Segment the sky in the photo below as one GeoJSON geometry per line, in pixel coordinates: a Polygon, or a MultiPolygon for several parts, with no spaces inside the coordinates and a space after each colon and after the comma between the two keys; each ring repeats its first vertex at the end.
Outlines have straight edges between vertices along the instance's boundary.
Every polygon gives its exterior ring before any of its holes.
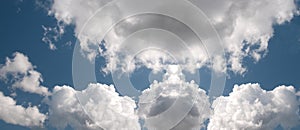
{"type": "Polygon", "coordinates": [[[0,57],[0,129],[102,129],[187,129],[281,129],[285,128],[300,129],[299,115],[300,65],[300,30],[299,1],[287,0],[277,0],[273,2],[265,0],[244,2],[237,0],[227,0],[222,2],[203,0],[190,0],[193,6],[182,0],[162,2],[158,0],[148,1],[129,0],[113,2],[105,6],[111,0],[74,0],[58,1],[3,0],[0,5],[1,27],[0,34],[1,38],[0,57]],[[213,76],[220,77],[215,80],[213,76]]]}

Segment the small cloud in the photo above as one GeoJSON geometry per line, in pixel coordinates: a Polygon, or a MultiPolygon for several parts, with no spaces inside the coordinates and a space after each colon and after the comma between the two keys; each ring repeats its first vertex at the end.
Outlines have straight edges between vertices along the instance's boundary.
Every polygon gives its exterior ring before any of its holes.
{"type": "Polygon", "coordinates": [[[49,45],[49,49],[52,50],[56,50],[57,48],[54,43],[58,41],[64,33],[64,25],[58,23],[57,26],[53,27],[47,27],[43,25],[42,26],[42,27],[44,31],[42,39],[43,42],[49,45]]]}
{"type": "Polygon", "coordinates": [[[0,66],[0,78],[3,79],[7,80],[9,74],[10,75],[15,79],[12,79],[13,83],[11,87],[20,89],[26,92],[34,93],[42,95],[49,95],[48,88],[45,87],[41,85],[41,81],[42,83],[43,81],[41,74],[35,70],[35,67],[29,62],[29,58],[23,54],[18,52],[13,53],[13,58],[6,58],[6,62],[5,64],[0,66]]]}
{"type": "Polygon", "coordinates": [[[15,12],[20,13],[21,11],[21,6],[20,8],[21,4],[25,1],[23,0],[16,0],[15,4],[17,7],[17,11],[15,12]]]}
{"type": "Polygon", "coordinates": [[[1,91],[0,94],[0,103],[1,101],[0,108],[0,119],[4,120],[7,123],[24,126],[29,127],[33,127],[35,126],[42,127],[44,122],[45,122],[47,116],[42,113],[40,113],[36,105],[32,107],[30,106],[26,108],[20,105],[17,105],[15,100],[13,98],[6,96],[5,97],[1,91]]]}
{"type": "Polygon", "coordinates": [[[72,46],[73,43],[70,41],[69,41],[65,43],[65,46],[72,46]]]}

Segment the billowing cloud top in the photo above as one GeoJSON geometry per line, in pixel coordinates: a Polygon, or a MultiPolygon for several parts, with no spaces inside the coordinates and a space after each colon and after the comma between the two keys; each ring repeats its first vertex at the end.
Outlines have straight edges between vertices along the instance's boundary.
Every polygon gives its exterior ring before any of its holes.
{"type": "Polygon", "coordinates": [[[138,122],[138,116],[136,115],[134,110],[136,106],[135,102],[131,98],[127,97],[120,97],[118,93],[115,90],[113,86],[109,86],[100,84],[90,84],[85,90],[79,91],[74,90],[72,87],[66,86],[56,86],[53,91],[51,99],[48,103],[49,107],[49,117],[50,123],[54,126],[58,128],[64,128],[69,125],[76,129],[95,129],[116,130],[120,128],[127,130],[139,130],[140,126],[138,122]]]}
{"type": "Polygon", "coordinates": [[[186,82],[179,66],[177,65],[170,65],[168,68],[163,81],[159,82],[155,81],[148,89],[144,90],[142,94],[139,98],[139,107],[138,111],[140,116],[145,120],[145,127],[149,129],[157,129],[161,130],[166,129],[179,130],[183,129],[187,130],[200,129],[203,125],[204,121],[207,120],[211,112],[210,108],[210,104],[207,96],[204,90],[200,89],[198,85],[193,82],[186,82]]]}
{"type": "MultiPolygon", "coordinates": [[[[259,84],[249,84],[235,85],[232,93],[227,96],[222,96],[213,101],[212,110],[210,109],[211,105],[204,90],[200,89],[193,81],[187,83],[179,65],[169,65],[165,74],[162,82],[155,81],[148,89],[144,90],[139,98],[137,112],[136,111],[136,104],[134,100],[128,97],[121,96],[115,91],[114,87],[102,84],[90,84],[86,89],[79,91],[67,86],[56,86],[50,94],[45,96],[45,101],[49,106],[49,114],[40,113],[37,106],[30,106],[26,108],[21,105],[18,105],[14,99],[0,92],[0,118],[8,123],[30,127],[43,127],[45,121],[49,120],[50,125],[56,128],[62,129],[69,126],[75,129],[104,129],[115,130],[120,128],[130,130],[137,130],[141,129],[139,118],[144,121],[144,127],[151,129],[199,129],[204,127],[204,122],[209,119],[208,129],[273,129],[280,125],[284,128],[292,128],[299,125],[299,104],[298,95],[293,86],[280,86],[271,91],[266,91],[261,88],[259,84]]],[[[7,63],[2,67],[1,72],[12,73],[17,76],[20,74],[27,73],[27,68],[32,69],[31,64],[26,56],[20,53],[15,53],[15,58],[7,60],[7,63]]],[[[28,91],[26,87],[20,90],[28,91]]]]}
{"type": "Polygon", "coordinates": [[[242,129],[259,130],[271,130],[275,128],[280,125],[284,128],[287,129],[293,128],[294,126],[299,125],[300,119],[299,114],[299,103],[294,87],[290,86],[280,86],[271,91],[266,91],[262,89],[259,84],[252,84],[244,84],[239,86],[235,85],[232,93],[228,96],[218,98],[214,101],[212,106],[214,110],[214,112],[210,120],[208,127],[209,130],[217,130],[221,129],[232,130],[230,129],[238,130],[242,129]]]}
{"type": "Polygon", "coordinates": [[[27,108],[17,104],[17,103],[13,98],[6,96],[0,91],[0,118],[6,122],[12,124],[30,127],[44,127],[44,121],[49,120],[51,126],[61,129],[70,126],[76,129],[105,129],[116,130],[120,128],[131,130],[139,130],[140,126],[138,121],[138,117],[135,111],[136,106],[135,101],[128,97],[121,97],[115,90],[114,86],[110,86],[101,84],[91,84],[85,89],[81,91],[78,91],[69,86],[56,86],[50,93],[47,88],[40,85],[41,79],[41,74],[34,69],[35,67],[29,62],[29,58],[20,52],[15,52],[12,59],[7,58],[6,63],[0,67],[0,77],[8,82],[12,82],[12,86],[20,89],[26,92],[40,94],[45,97],[44,101],[49,107],[49,114],[45,114],[40,112],[38,107],[29,105],[27,108]]]}

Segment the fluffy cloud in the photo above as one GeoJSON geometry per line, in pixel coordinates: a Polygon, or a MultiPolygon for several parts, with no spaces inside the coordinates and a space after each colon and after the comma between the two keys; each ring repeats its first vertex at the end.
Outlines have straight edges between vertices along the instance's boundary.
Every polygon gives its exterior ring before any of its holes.
{"type": "Polygon", "coordinates": [[[158,130],[166,129],[183,130],[181,129],[190,130],[195,129],[199,129],[203,126],[203,122],[209,117],[210,113],[210,104],[207,96],[204,90],[200,89],[199,86],[192,82],[185,82],[182,74],[180,69],[175,65],[170,65],[165,76],[163,82],[154,82],[148,89],[144,90],[142,94],[139,98],[139,106],[138,110],[139,114],[145,121],[145,127],[149,129],[160,129],[158,130]]]}
{"type": "Polygon", "coordinates": [[[5,79],[3,80],[8,80],[8,77],[11,76],[14,78],[10,80],[13,82],[12,87],[14,88],[18,88],[26,92],[34,93],[44,95],[49,95],[48,88],[45,87],[40,84],[43,80],[40,73],[33,69],[35,68],[29,61],[28,57],[21,53],[17,52],[13,54],[13,58],[12,59],[8,58],[6,58],[6,62],[5,64],[0,66],[0,78],[5,79]]]}
{"type": "Polygon", "coordinates": [[[53,91],[53,93],[48,102],[49,108],[49,116],[50,124],[55,127],[63,129],[68,125],[72,126],[75,129],[103,129],[116,130],[121,128],[129,130],[139,130],[140,128],[138,121],[138,116],[136,115],[134,110],[136,106],[135,102],[131,98],[127,97],[120,97],[118,93],[115,90],[113,86],[109,86],[100,84],[90,84],[86,89],[81,91],[77,91],[72,88],[68,86],[56,86],[53,91]]]}
{"type": "Polygon", "coordinates": [[[39,126],[39,127],[43,126],[43,124],[46,118],[46,114],[45,116],[44,114],[39,112],[38,108],[36,106],[24,108],[23,106],[19,105],[17,105],[15,100],[10,97],[6,96],[5,97],[1,91],[0,93],[0,119],[4,120],[7,123],[24,126],[30,127],[39,126]]]}
{"type": "Polygon", "coordinates": [[[208,130],[231,129],[245,129],[258,130],[263,129],[270,130],[276,128],[279,124],[284,128],[292,128],[300,123],[299,112],[299,104],[294,87],[290,86],[280,86],[271,91],[266,91],[262,89],[259,84],[252,84],[244,84],[239,86],[235,85],[232,93],[227,96],[218,98],[214,101],[212,106],[214,110],[214,112],[210,119],[208,126],[208,130]]]}
{"type": "MultiPolygon", "coordinates": [[[[69,125],[76,129],[108,129],[115,130],[121,128],[128,129],[139,130],[140,126],[138,122],[138,117],[135,113],[136,104],[130,97],[122,97],[115,91],[114,87],[100,84],[90,84],[85,90],[79,91],[74,90],[72,87],[66,86],[58,86],[54,87],[53,92],[49,93],[47,88],[40,85],[42,81],[40,73],[34,70],[35,67],[30,63],[28,57],[23,54],[15,52],[12,59],[7,58],[6,63],[0,67],[0,77],[8,82],[12,82],[12,88],[19,88],[27,92],[41,94],[46,96],[45,101],[49,106],[49,117],[50,125],[54,126],[54,127],[63,129],[69,125]]],[[[25,108],[17,104],[12,98],[4,96],[0,91],[0,119],[1,119],[8,123],[30,127],[35,126],[42,126],[47,117],[47,116],[39,112],[37,106],[25,108]]]]}
{"type": "Polygon", "coordinates": [[[225,50],[229,53],[229,63],[231,70],[238,73],[242,73],[246,71],[246,69],[242,63],[244,57],[250,57],[254,59],[254,61],[258,61],[266,54],[269,40],[273,35],[273,25],[282,24],[287,21],[290,21],[296,13],[296,6],[294,0],[280,0],[270,1],[266,0],[254,1],[226,0],[222,1],[214,0],[192,0],[196,4],[206,13],[211,20],[216,29],[223,38],[225,50]]]}
{"type": "MultiPolygon", "coordinates": [[[[105,28],[112,26],[121,18],[126,16],[126,12],[132,11],[132,8],[124,8],[124,6],[129,6],[134,3],[129,1],[122,4],[121,3],[115,4],[110,0],[92,0],[87,2],[82,0],[67,0],[63,1],[59,0],[54,0],[50,13],[59,21],[69,24],[75,24],[75,32],[80,43],[81,48],[86,53],[88,58],[92,59],[99,53],[106,58],[108,62],[107,67],[110,69],[126,68],[126,71],[132,71],[132,67],[139,67],[134,65],[137,62],[141,62],[148,67],[155,69],[163,68],[162,66],[169,62],[162,62],[165,61],[174,62],[174,59],[165,57],[162,50],[159,58],[148,60],[146,55],[156,55],[150,51],[135,58],[136,50],[149,47],[154,47],[169,52],[183,67],[183,69],[189,69],[192,71],[196,68],[200,68],[205,65],[209,65],[208,55],[205,52],[205,47],[201,46],[197,40],[191,40],[193,37],[185,26],[171,19],[165,19],[168,17],[155,17],[143,15],[136,17],[130,17],[116,25],[113,29],[108,32],[103,39],[107,42],[103,43],[100,34],[106,33],[105,28]],[[158,34],[154,31],[150,31],[150,35],[144,33],[141,37],[133,39],[126,44],[129,37],[136,32],[150,27],[157,28],[169,31],[180,37],[182,40],[189,39],[185,46],[179,45],[175,42],[170,40],[164,41],[168,38],[167,34],[158,34]],[[106,15],[97,14],[93,17],[94,13],[105,6],[110,8],[101,13],[106,15]],[[99,48],[100,43],[106,49],[99,48]],[[172,48],[176,50],[174,54],[172,48]],[[89,19],[92,15],[93,19],[89,19]],[[125,43],[119,43],[122,41],[125,43]]],[[[296,12],[296,6],[294,0],[276,0],[271,2],[267,0],[255,1],[225,0],[223,1],[213,0],[189,0],[197,6],[208,16],[209,20],[221,37],[228,60],[227,64],[232,71],[236,73],[242,74],[247,70],[243,62],[244,57],[250,57],[256,62],[260,60],[267,52],[268,42],[273,35],[273,25],[281,24],[292,19],[296,12]]],[[[218,62],[216,67],[218,71],[226,71],[226,69],[220,69],[220,67],[225,67],[226,61],[214,60],[214,54],[212,62],[218,62]]],[[[159,5],[155,10],[163,10],[159,5]]],[[[208,41],[211,36],[207,36],[208,40],[204,38],[203,41],[208,41]]],[[[183,7],[182,12],[186,11],[183,7]]]]}
{"type": "MultiPolygon", "coordinates": [[[[192,71],[196,68],[199,68],[206,64],[208,57],[203,47],[199,43],[201,42],[192,31],[187,28],[189,27],[175,20],[170,17],[166,17],[162,15],[148,15],[133,17],[124,20],[105,35],[103,39],[98,35],[106,33],[105,28],[113,24],[122,18],[124,11],[127,12],[131,9],[120,8],[121,5],[110,3],[109,8],[103,12],[110,15],[96,15],[87,24],[87,20],[98,10],[106,4],[113,1],[107,0],[95,0],[87,2],[77,0],[75,1],[54,1],[50,14],[53,14],[58,21],[62,21],[66,24],[75,24],[75,33],[82,49],[91,61],[99,53],[107,59],[107,68],[103,69],[106,71],[120,69],[126,72],[130,72],[141,64],[149,68],[156,70],[160,70],[164,68],[166,64],[177,62],[182,65],[182,67],[192,71]],[[149,31],[138,31],[149,28],[162,28],[167,31],[155,29],[149,31]],[[179,38],[174,35],[182,35],[179,38]],[[136,33],[137,36],[130,35],[136,33]],[[183,44],[181,39],[185,39],[183,44]],[[99,45],[104,47],[99,49],[99,45]],[[154,56],[156,57],[149,57],[149,55],[154,56]]],[[[128,2],[133,3],[133,0],[128,2]]]]}
{"type": "Polygon", "coordinates": [[[2,65],[0,71],[0,75],[2,78],[5,77],[10,73],[14,75],[27,73],[28,70],[33,69],[33,67],[31,63],[29,61],[28,57],[20,53],[17,52],[13,54],[13,59],[6,58],[6,62],[5,65],[2,65]]]}

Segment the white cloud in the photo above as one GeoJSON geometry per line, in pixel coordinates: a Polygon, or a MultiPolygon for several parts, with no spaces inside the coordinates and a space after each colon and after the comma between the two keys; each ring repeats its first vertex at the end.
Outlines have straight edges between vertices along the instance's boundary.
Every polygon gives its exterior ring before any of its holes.
{"type": "Polygon", "coordinates": [[[48,88],[45,87],[40,85],[40,84],[43,80],[40,73],[36,71],[33,70],[29,70],[28,73],[29,74],[25,76],[20,80],[15,82],[12,86],[14,88],[19,88],[26,92],[35,93],[43,95],[49,95],[48,88]]]}
{"type": "Polygon", "coordinates": [[[42,41],[47,44],[49,45],[49,49],[52,50],[56,50],[57,48],[55,44],[54,43],[58,41],[64,33],[64,29],[65,27],[62,23],[58,22],[57,25],[58,26],[52,27],[47,27],[43,25],[42,26],[42,27],[44,31],[42,41]]]}
{"type": "Polygon", "coordinates": [[[224,46],[226,50],[229,54],[229,64],[232,71],[239,73],[244,73],[246,69],[243,63],[243,59],[246,57],[250,57],[254,59],[254,61],[258,61],[266,54],[269,40],[273,35],[274,30],[272,25],[281,24],[287,21],[290,21],[296,13],[296,6],[294,0],[280,0],[270,1],[266,0],[254,1],[226,0],[221,2],[217,0],[191,0],[199,6],[208,16],[211,20],[216,29],[223,38],[224,42],[224,46]]]}
{"type": "Polygon", "coordinates": [[[81,91],[77,91],[72,88],[68,86],[56,86],[53,91],[51,98],[48,102],[49,108],[49,120],[51,125],[55,127],[63,129],[68,125],[72,126],[75,129],[103,129],[116,130],[121,128],[125,130],[139,130],[140,128],[138,121],[138,116],[136,115],[134,110],[136,106],[135,102],[131,98],[127,97],[121,97],[115,90],[113,86],[109,86],[100,84],[90,84],[86,89],[81,91]]]}
{"type": "Polygon", "coordinates": [[[210,112],[210,104],[207,96],[204,90],[200,89],[199,86],[192,82],[185,82],[184,77],[179,67],[175,65],[171,65],[168,69],[167,73],[165,74],[163,82],[154,82],[148,89],[144,90],[142,94],[139,98],[139,106],[138,111],[141,118],[145,120],[145,126],[149,129],[169,129],[180,130],[184,129],[187,130],[196,129],[200,129],[203,125],[204,121],[209,118],[210,112]]]}
{"type": "MultiPolygon", "coordinates": [[[[1,78],[12,82],[12,88],[18,88],[26,92],[34,93],[51,96],[46,98],[46,102],[49,106],[49,120],[51,125],[58,128],[64,128],[69,125],[76,129],[99,129],[99,128],[116,130],[120,128],[137,130],[141,127],[138,122],[138,117],[135,113],[136,104],[130,97],[122,97],[115,91],[114,87],[100,84],[90,84],[85,90],[77,91],[68,86],[61,86],[63,87],[56,86],[51,94],[47,88],[40,85],[42,81],[41,74],[33,69],[36,69],[29,61],[28,57],[21,53],[15,52],[12,59],[8,58],[7,59],[5,64],[0,67],[0,74],[1,78]],[[79,99],[80,103],[78,102],[77,98],[79,99]]],[[[11,97],[5,97],[1,92],[0,99],[1,102],[0,107],[0,118],[8,123],[25,126],[41,126],[46,118],[46,115],[40,114],[36,106],[32,107],[24,108],[16,103],[11,97]]]]}
{"type": "Polygon", "coordinates": [[[0,71],[0,75],[2,78],[7,76],[6,75],[10,73],[14,75],[27,73],[28,70],[33,69],[33,67],[31,63],[29,61],[28,57],[22,54],[22,53],[17,52],[13,54],[13,59],[6,58],[6,62],[5,65],[2,65],[0,71]]]}
{"type": "MultiPolygon", "coordinates": [[[[161,16],[159,18],[153,17],[133,18],[129,18],[124,21],[124,23],[119,25],[107,33],[104,39],[107,42],[103,44],[106,49],[99,49],[98,46],[103,39],[100,39],[99,33],[105,33],[104,29],[122,16],[122,10],[120,10],[119,5],[112,4],[110,9],[106,13],[110,15],[101,16],[95,16],[87,25],[86,23],[89,17],[91,17],[96,11],[109,2],[112,2],[109,0],[96,0],[85,2],[79,0],[75,1],[55,1],[50,11],[58,21],[62,21],[68,24],[75,24],[75,33],[80,43],[81,48],[86,55],[88,59],[92,60],[99,53],[107,59],[107,68],[104,69],[107,71],[120,69],[125,72],[130,72],[142,64],[149,68],[156,70],[164,68],[166,63],[173,63],[176,61],[186,69],[192,71],[196,68],[199,68],[206,64],[208,58],[203,47],[193,46],[191,45],[200,44],[195,42],[195,37],[191,43],[187,43],[188,46],[182,44],[180,39],[176,39],[174,35],[160,30],[150,30],[158,33],[150,33],[150,35],[144,34],[148,31],[136,35],[140,36],[139,38],[125,39],[135,30],[137,25],[141,27],[145,24],[149,24],[154,23],[153,26],[160,26],[160,23],[171,19],[166,19],[161,16]],[[103,21],[109,21],[109,23],[103,23],[103,21]],[[153,48],[157,48],[160,50],[153,50],[153,48]],[[126,39],[123,43],[119,43],[126,39]],[[142,54],[138,52],[142,50],[142,54]],[[195,58],[191,55],[197,56],[195,58]]],[[[176,29],[185,37],[193,36],[195,35],[187,35],[192,33],[191,29],[186,34],[183,30],[187,30],[186,26],[178,22],[174,23],[183,27],[176,29]]]]}
{"type": "Polygon", "coordinates": [[[219,97],[214,101],[212,106],[214,110],[214,112],[210,119],[208,126],[208,130],[215,130],[224,129],[229,130],[234,129],[238,130],[240,129],[259,130],[263,129],[270,130],[276,128],[279,124],[284,128],[292,128],[300,123],[299,112],[299,104],[294,87],[290,86],[280,86],[271,91],[266,91],[261,88],[259,84],[252,84],[248,83],[250,84],[235,85],[232,93],[229,94],[229,96],[225,96],[219,97]]]}
{"type": "Polygon", "coordinates": [[[8,77],[11,76],[14,78],[10,80],[13,82],[12,87],[14,88],[18,88],[26,92],[34,93],[42,95],[49,95],[48,88],[45,87],[41,85],[42,79],[42,77],[40,73],[34,70],[35,68],[29,61],[28,57],[21,53],[17,52],[13,54],[13,58],[12,59],[8,58],[6,58],[6,62],[5,64],[0,66],[0,78],[5,79],[3,80],[8,80],[8,77]]]}
{"type": "MultiPolygon", "coordinates": [[[[147,67],[155,70],[164,69],[169,64],[176,62],[181,65],[182,69],[193,70],[209,64],[209,60],[204,48],[194,41],[187,43],[188,49],[177,41],[168,41],[174,35],[153,29],[152,33],[142,32],[135,34],[138,38],[128,38],[134,31],[135,26],[147,25],[152,23],[156,26],[164,22],[160,17],[129,18],[122,24],[110,31],[104,39],[107,43],[103,43],[104,49],[99,49],[102,39],[97,34],[105,32],[104,28],[113,24],[117,19],[123,15],[122,5],[114,5],[102,15],[96,15],[89,25],[84,25],[90,16],[111,0],[55,0],[49,12],[57,19],[59,23],[75,25],[75,34],[80,42],[80,46],[90,60],[99,54],[105,57],[108,61],[107,65],[108,69],[116,69],[120,68],[124,71],[132,71],[142,63],[147,67]],[[150,46],[158,50],[149,49],[136,55],[139,50],[150,46]],[[125,40],[126,45],[119,42],[125,40]]],[[[222,38],[224,48],[227,54],[228,63],[218,56],[212,56],[213,68],[219,71],[226,71],[225,62],[234,73],[242,74],[247,71],[243,58],[251,57],[256,63],[267,53],[268,43],[274,32],[273,26],[291,20],[296,12],[294,0],[278,0],[270,1],[266,0],[254,1],[226,0],[222,1],[212,0],[190,0],[204,11],[222,38]]],[[[58,128],[64,128],[69,125],[77,129],[117,129],[121,128],[128,129],[140,129],[138,117],[135,113],[136,103],[128,97],[120,97],[113,87],[100,84],[90,84],[84,91],[77,91],[68,86],[56,86],[48,102],[50,124],[58,128]]],[[[213,114],[207,129],[272,129],[279,125],[289,129],[299,123],[297,94],[292,86],[280,86],[271,91],[262,90],[258,84],[245,84],[240,86],[235,86],[233,92],[228,96],[217,98],[213,104],[213,114]]],[[[198,129],[203,126],[203,122],[210,116],[210,104],[204,90],[200,89],[194,82],[185,82],[184,77],[175,66],[169,68],[162,82],[155,82],[140,95],[138,113],[145,121],[145,127],[152,129],[198,129]]],[[[15,53],[13,59],[7,58],[6,63],[0,67],[0,77],[7,80],[10,75],[14,77],[12,88],[19,88],[24,91],[44,95],[49,95],[48,89],[41,85],[42,79],[41,75],[29,61],[27,57],[20,53],[15,53]]],[[[25,108],[16,104],[12,98],[6,97],[1,93],[0,100],[4,103],[0,105],[1,119],[9,123],[27,126],[40,126],[47,117],[40,113],[36,107],[25,108]]],[[[56,48],[52,41],[56,41],[64,32],[64,28],[51,28],[43,27],[45,31],[43,41],[49,44],[50,49],[56,48]],[[59,34],[51,38],[47,37],[51,31],[59,34]]],[[[191,38],[188,31],[178,28],[180,34],[184,34],[187,39],[191,38]]],[[[177,25],[173,21],[167,24],[177,25]]]]}
{"type": "Polygon", "coordinates": [[[46,114],[45,116],[44,114],[39,112],[38,108],[36,106],[24,108],[23,106],[19,105],[17,105],[15,100],[10,97],[6,96],[5,97],[1,91],[0,94],[0,119],[4,120],[7,123],[24,126],[29,127],[34,127],[39,126],[37,127],[42,127],[44,122],[46,118],[46,114]]]}
{"type": "MultiPolygon", "coordinates": [[[[160,18],[141,17],[129,18],[109,32],[105,38],[107,43],[105,45],[106,51],[102,50],[98,51],[98,45],[103,40],[98,34],[105,32],[104,28],[112,25],[129,10],[122,10],[124,5],[110,3],[110,9],[105,11],[105,15],[97,15],[86,25],[87,20],[99,9],[112,0],[92,0],[87,2],[82,0],[67,0],[63,1],[59,0],[54,0],[50,13],[59,21],[69,24],[75,24],[75,33],[78,37],[83,51],[86,52],[88,58],[92,59],[99,53],[108,60],[108,69],[124,68],[131,68],[127,71],[132,71],[131,67],[138,67],[133,64],[129,64],[133,57],[135,56],[134,49],[137,49],[152,46],[160,48],[172,52],[172,48],[176,50],[173,56],[180,59],[183,69],[189,69],[192,71],[196,68],[200,68],[208,63],[208,58],[204,48],[199,45],[192,42],[187,43],[188,49],[170,42],[163,41],[162,37],[157,36],[152,33],[155,37],[152,42],[147,39],[148,42],[141,42],[144,38],[136,38],[133,43],[126,45],[120,43],[120,41],[126,40],[133,31],[136,28],[151,24],[156,25],[164,23],[164,20],[160,18]],[[82,35],[78,36],[79,32],[82,35]],[[188,67],[184,68],[185,64],[188,67]]],[[[225,51],[228,55],[228,62],[221,60],[223,63],[218,60],[214,67],[221,72],[227,69],[220,69],[220,66],[224,68],[226,63],[233,72],[242,74],[247,70],[245,65],[242,60],[247,57],[253,58],[254,62],[258,61],[267,53],[268,41],[273,35],[273,25],[280,24],[291,20],[296,13],[296,6],[293,0],[279,0],[271,1],[267,0],[253,1],[225,0],[221,2],[217,0],[189,0],[194,4],[198,6],[208,17],[215,28],[222,38],[225,51]]],[[[150,62],[146,57],[139,56],[140,61],[145,61],[146,67],[155,67],[166,64],[155,61],[153,57],[150,62]],[[151,65],[151,63],[159,63],[155,65],[151,65]]],[[[187,30],[183,29],[175,30],[175,31],[186,36],[192,37],[187,30]]],[[[167,24],[175,24],[176,22],[172,21],[167,24]]],[[[143,35],[149,38],[152,35],[143,35]]],[[[129,2],[125,4],[135,4],[129,2]]],[[[156,10],[161,10],[158,6],[156,10]]]]}

